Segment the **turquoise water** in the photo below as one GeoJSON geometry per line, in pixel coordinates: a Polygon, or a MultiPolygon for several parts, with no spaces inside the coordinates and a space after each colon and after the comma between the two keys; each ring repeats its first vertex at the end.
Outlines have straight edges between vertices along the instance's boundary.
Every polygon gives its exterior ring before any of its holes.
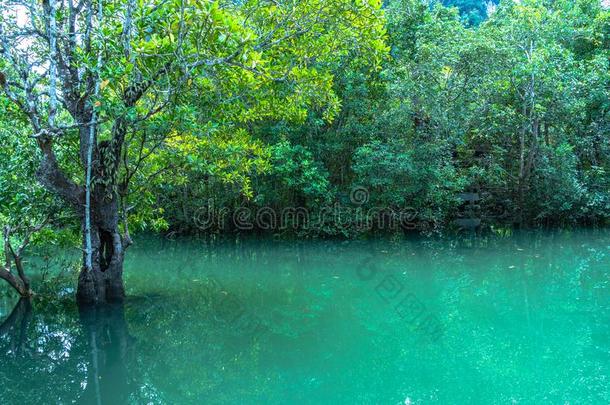
{"type": "MultiPolygon", "coordinates": [[[[208,244],[193,240],[142,239],[127,253],[126,276],[129,298],[124,306],[79,312],[69,299],[52,304],[18,305],[0,331],[0,404],[62,403],[119,404],[225,404],[344,404],[609,404],[610,396],[610,231],[568,232],[439,240],[352,242],[289,242],[255,241],[208,244]]],[[[5,299],[0,307],[3,320],[13,311],[14,300],[5,299]]]]}

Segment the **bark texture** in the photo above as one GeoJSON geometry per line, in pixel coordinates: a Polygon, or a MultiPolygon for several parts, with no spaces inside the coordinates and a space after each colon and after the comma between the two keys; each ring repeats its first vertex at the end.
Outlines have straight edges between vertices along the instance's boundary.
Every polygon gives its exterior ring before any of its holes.
{"type": "MultiPolygon", "coordinates": [[[[77,291],[77,301],[82,304],[112,303],[122,301],[125,295],[123,280],[123,265],[125,245],[119,226],[119,209],[118,196],[116,192],[116,168],[114,151],[110,149],[111,143],[101,142],[95,150],[95,161],[93,171],[94,176],[93,189],[91,197],[91,247],[87,246],[86,238],[83,238],[83,263],[86,263],[87,248],[91,248],[91,269],[84,265],[79,276],[77,291]]],[[[85,234],[85,225],[83,224],[83,234],[85,234]]]]}

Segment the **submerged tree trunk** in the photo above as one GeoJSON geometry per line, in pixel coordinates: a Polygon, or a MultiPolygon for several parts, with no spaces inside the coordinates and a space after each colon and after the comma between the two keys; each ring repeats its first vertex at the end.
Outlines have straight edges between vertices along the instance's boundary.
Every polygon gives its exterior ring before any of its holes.
{"type": "Polygon", "coordinates": [[[122,301],[125,295],[123,280],[123,265],[125,244],[119,228],[119,205],[116,190],[116,183],[104,162],[105,154],[104,149],[108,144],[101,143],[96,154],[96,163],[94,171],[96,179],[91,197],[90,248],[87,244],[86,226],[83,219],[83,266],[79,277],[77,291],[77,301],[82,304],[91,304],[122,301]],[[91,251],[91,268],[87,266],[87,254],[89,247],[91,251]]]}
{"type": "Polygon", "coordinates": [[[66,176],[60,167],[52,150],[50,141],[39,141],[43,156],[37,175],[42,185],[59,196],[74,209],[81,221],[83,234],[83,265],[79,277],[77,291],[77,302],[84,304],[92,304],[121,301],[124,297],[123,268],[124,251],[129,241],[123,238],[119,226],[119,204],[117,192],[116,169],[118,153],[110,142],[101,142],[94,147],[93,179],[90,208],[91,230],[91,267],[87,266],[87,235],[85,223],[85,187],[78,185],[66,176]]]}
{"type": "MultiPolygon", "coordinates": [[[[65,175],[59,166],[51,147],[51,141],[40,141],[40,146],[43,153],[41,164],[37,173],[39,181],[50,191],[55,193],[74,209],[81,221],[83,233],[83,266],[79,277],[77,291],[77,301],[82,304],[92,304],[121,301],[125,296],[122,276],[124,252],[126,245],[119,228],[119,204],[116,190],[117,156],[119,155],[110,142],[101,142],[94,147],[93,179],[90,208],[91,230],[91,267],[87,265],[86,255],[88,251],[85,221],[85,187],[78,185],[65,175]]],[[[87,127],[82,129],[83,133],[87,127]]]]}
{"type": "Polygon", "coordinates": [[[118,226],[106,221],[94,221],[91,231],[92,265],[90,269],[83,265],[79,277],[77,291],[77,301],[81,304],[91,304],[122,301],[125,295],[122,275],[123,269],[124,250],[118,226]]]}

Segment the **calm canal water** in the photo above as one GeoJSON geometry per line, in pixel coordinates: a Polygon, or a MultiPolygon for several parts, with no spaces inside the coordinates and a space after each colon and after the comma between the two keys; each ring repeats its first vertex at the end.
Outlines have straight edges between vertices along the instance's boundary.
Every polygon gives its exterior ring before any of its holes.
{"type": "Polygon", "coordinates": [[[436,404],[610,404],[610,231],[574,231],[442,240],[351,242],[295,242],[249,241],[209,245],[201,241],[148,239],[139,241],[128,253],[126,276],[129,298],[124,306],[79,311],[70,299],[50,304],[18,305],[12,300],[1,301],[0,318],[6,320],[0,330],[0,404],[76,403],[97,404],[436,404]]]}

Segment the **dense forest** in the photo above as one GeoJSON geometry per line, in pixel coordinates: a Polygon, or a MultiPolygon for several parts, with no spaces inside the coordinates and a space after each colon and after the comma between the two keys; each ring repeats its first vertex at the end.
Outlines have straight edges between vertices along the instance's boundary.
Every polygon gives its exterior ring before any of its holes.
{"type": "MultiPolygon", "coordinates": [[[[131,244],[130,231],[170,234],[244,234],[252,232],[309,237],[354,237],[380,232],[441,233],[455,228],[455,218],[473,216],[490,229],[607,224],[610,214],[610,11],[601,0],[446,1],[397,0],[321,1],[248,1],[90,2],[85,6],[57,0],[3,2],[0,20],[0,139],[0,221],[7,241],[41,241],[76,241],[82,233],[85,267],[121,277],[124,250],[131,244]],[[397,214],[401,214],[398,228],[383,226],[397,214]]],[[[109,288],[108,295],[122,296],[122,282],[109,288]]],[[[84,276],[81,286],[98,283],[84,276]]]]}
{"type": "MultiPolygon", "coordinates": [[[[492,12],[488,21],[474,26],[463,19],[472,12],[472,4],[462,4],[462,17],[456,10],[415,1],[393,1],[384,9],[388,54],[376,69],[342,60],[333,70],[333,96],[337,97],[337,114],[328,120],[328,109],[310,108],[301,121],[263,120],[238,129],[247,131],[248,137],[238,144],[234,136],[230,146],[210,142],[199,155],[219,156],[218,160],[201,162],[192,154],[186,164],[190,171],[181,187],[162,180],[150,197],[163,207],[162,221],[176,231],[191,231],[197,227],[197,210],[211,197],[217,207],[250,207],[253,215],[265,206],[280,212],[283,207],[304,207],[319,214],[321,208],[345,203],[353,190],[362,187],[368,191],[365,211],[377,207],[411,208],[424,229],[444,229],[462,210],[457,194],[476,190],[482,198],[476,213],[491,223],[513,226],[562,225],[573,223],[602,223],[608,219],[610,180],[608,173],[608,12],[597,2],[508,2],[492,12]]],[[[314,228],[315,234],[353,236],[358,230],[354,224],[325,218],[321,227],[314,228]]],[[[217,224],[217,231],[227,230],[231,224],[217,224]]]]}

